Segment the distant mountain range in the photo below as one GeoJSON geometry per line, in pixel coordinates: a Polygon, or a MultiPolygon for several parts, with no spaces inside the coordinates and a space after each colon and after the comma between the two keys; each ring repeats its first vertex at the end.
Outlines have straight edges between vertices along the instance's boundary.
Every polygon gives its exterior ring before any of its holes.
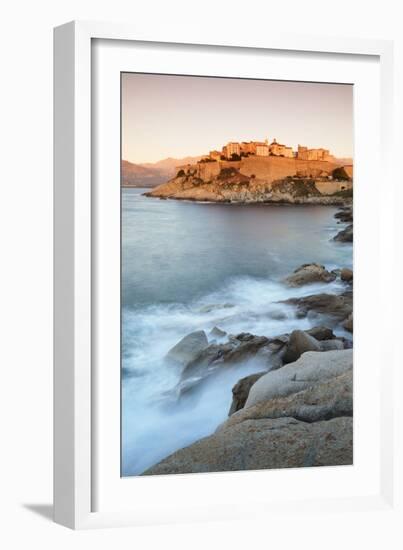
{"type": "Polygon", "coordinates": [[[199,156],[195,157],[186,157],[181,159],[169,158],[164,159],[155,163],[136,164],[122,159],[121,170],[121,185],[127,187],[154,187],[171,179],[175,174],[175,169],[178,165],[195,163],[203,157],[199,156]]]}

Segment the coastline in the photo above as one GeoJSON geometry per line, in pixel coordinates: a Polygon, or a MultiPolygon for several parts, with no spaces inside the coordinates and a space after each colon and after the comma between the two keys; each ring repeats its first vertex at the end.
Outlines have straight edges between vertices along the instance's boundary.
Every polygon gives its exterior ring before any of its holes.
{"type": "MultiPolygon", "coordinates": [[[[167,354],[165,361],[181,373],[179,379],[167,394],[166,415],[193,405],[194,399],[209,403],[211,394],[220,383],[222,376],[235,375],[240,365],[251,364],[250,374],[239,375],[232,387],[232,403],[227,413],[228,419],[204,433],[201,439],[193,439],[193,443],[178,448],[141,472],[128,475],[151,475],[312,466],[352,464],[352,360],[353,328],[352,316],[353,272],[342,265],[333,269],[317,264],[303,264],[281,282],[287,288],[290,298],[274,303],[268,315],[281,319],[283,306],[295,317],[294,327],[282,334],[256,330],[233,334],[222,328],[219,323],[211,329],[206,327],[190,330],[167,354]],[[310,328],[301,328],[300,319],[308,319],[310,328]],[[299,373],[310,372],[307,385],[299,373]],[[245,446],[250,450],[248,457],[243,456],[245,446]],[[277,394],[272,392],[273,383],[278,389],[277,394]],[[275,451],[281,447],[281,456],[275,451]],[[311,378],[314,371],[318,377],[311,378]]],[[[352,208],[344,205],[334,216],[340,225],[340,232],[329,237],[340,246],[353,241],[338,238],[352,223],[352,208]]],[[[212,304],[210,308],[222,307],[222,320],[232,315],[234,304],[212,304]]],[[[250,315],[259,314],[251,310],[250,315]]],[[[202,308],[207,314],[210,309],[202,308]]]]}
{"type": "Polygon", "coordinates": [[[338,206],[344,206],[352,203],[353,193],[353,180],[334,180],[327,176],[320,178],[289,176],[285,178],[271,181],[254,177],[248,177],[232,168],[210,180],[206,181],[193,175],[178,176],[144,193],[146,197],[164,199],[187,200],[197,202],[210,202],[244,204],[262,203],[267,204],[314,204],[338,206]]]}

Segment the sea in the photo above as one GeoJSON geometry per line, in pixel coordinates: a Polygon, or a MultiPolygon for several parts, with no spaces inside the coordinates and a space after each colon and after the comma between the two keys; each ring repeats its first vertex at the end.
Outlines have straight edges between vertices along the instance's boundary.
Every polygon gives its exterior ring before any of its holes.
{"type": "Polygon", "coordinates": [[[232,399],[232,387],[242,377],[261,370],[261,365],[251,362],[226,370],[209,385],[205,385],[183,402],[177,398],[182,368],[165,360],[166,353],[183,337],[196,330],[203,330],[208,334],[215,325],[230,334],[246,332],[269,337],[315,325],[315,318],[297,319],[291,307],[277,302],[288,298],[323,292],[341,292],[345,289],[340,280],[327,284],[315,284],[295,289],[287,288],[281,281],[301,264],[315,262],[325,265],[328,270],[346,267],[352,268],[353,257],[352,244],[335,242],[331,239],[342,227],[334,217],[338,207],[314,205],[200,203],[144,197],[147,188],[122,189],[121,236],[122,355],[121,476],[138,475],[175,451],[211,434],[227,418],[232,399]]]}

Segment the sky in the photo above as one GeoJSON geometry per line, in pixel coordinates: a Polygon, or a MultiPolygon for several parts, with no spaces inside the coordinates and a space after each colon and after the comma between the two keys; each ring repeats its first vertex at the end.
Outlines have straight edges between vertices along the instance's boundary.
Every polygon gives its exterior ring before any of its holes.
{"type": "Polygon", "coordinates": [[[324,147],[337,157],[353,157],[353,89],[352,85],[220,78],[124,73],[122,77],[122,159],[137,163],[155,162],[168,157],[180,158],[207,154],[210,150],[219,149],[229,141],[272,141],[275,137],[278,142],[297,148],[298,144],[305,145],[311,148],[324,147]]]}

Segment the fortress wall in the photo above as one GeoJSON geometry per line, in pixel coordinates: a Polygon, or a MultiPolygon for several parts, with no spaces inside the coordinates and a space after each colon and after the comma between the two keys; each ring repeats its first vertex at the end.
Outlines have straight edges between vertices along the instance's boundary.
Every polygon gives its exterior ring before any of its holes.
{"type": "Polygon", "coordinates": [[[221,169],[231,167],[237,169],[241,168],[242,161],[216,161],[214,162],[201,163],[182,165],[176,167],[176,173],[180,170],[184,170],[186,174],[188,170],[195,171],[195,175],[205,181],[209,181],[215,177],[220,173],[221,169]]]}
{"type": "MultiPolygon", "coordinates": [[[[313,161],[291,158],[270,156],[268,157],[250,156],[242,159],[241,161],[220,161],[203,163],[189,164],[176,167],[177,172],[182,169],[186,172],[189,170],[194,171],[196,176],[205,181],[209,181],[214,178],[220,173],[221,169],[228,168],[234,168],[239,170],[243,174],[247,176],[255,175],[256,178],[264,180],[270,183],[276,180],[291,176],[301,175],[305,177],[310,177],[315,178],[325,173],[329,174],[339,165],[335,163],[326,161],[313,161]]],[[[353,166],[347,167],[348,173],[352,177],[353,166]]]]}
{"type": "Polygon", "coordinates": [[[220,171],[220,166],[221,162],[217,161],[216,162],[202,163],[197,163],[197,177],[198,177],[205,181],[209,181],[218,175],[220,171]]]}
{"type": "Polygon", "coordinates": [[[251,156],[242,160],[240,169],[241,173],[250,176],[254,174],[258,179],[263,179],[269,182],[283,178],[289,175],[295,175],[296,171],[296,162],[294,158],[272,157],[261,157],[251,156]]]}
{"type": "Polygon", "coordinates": [[[315,181],[315,185],[319,192],[324,195],[331,195],[339,191],[352,189],[353,185],[351,181],[315,181]]]}
{"type": "Polygon", "coordinates": [[[240,169],[241,173],[249,176],[253,174],[258,178],[266,180],[270,183],[275,180],[284,178],[288,176],[295,176],[299,172],[303,173],[306,177],[318,177],[322,172],[330,173],[338,166],[334,163],[323,161],[306,161],[293,158],[275,157],[256,157],[248,157],[242,160],[240,169]]]}

